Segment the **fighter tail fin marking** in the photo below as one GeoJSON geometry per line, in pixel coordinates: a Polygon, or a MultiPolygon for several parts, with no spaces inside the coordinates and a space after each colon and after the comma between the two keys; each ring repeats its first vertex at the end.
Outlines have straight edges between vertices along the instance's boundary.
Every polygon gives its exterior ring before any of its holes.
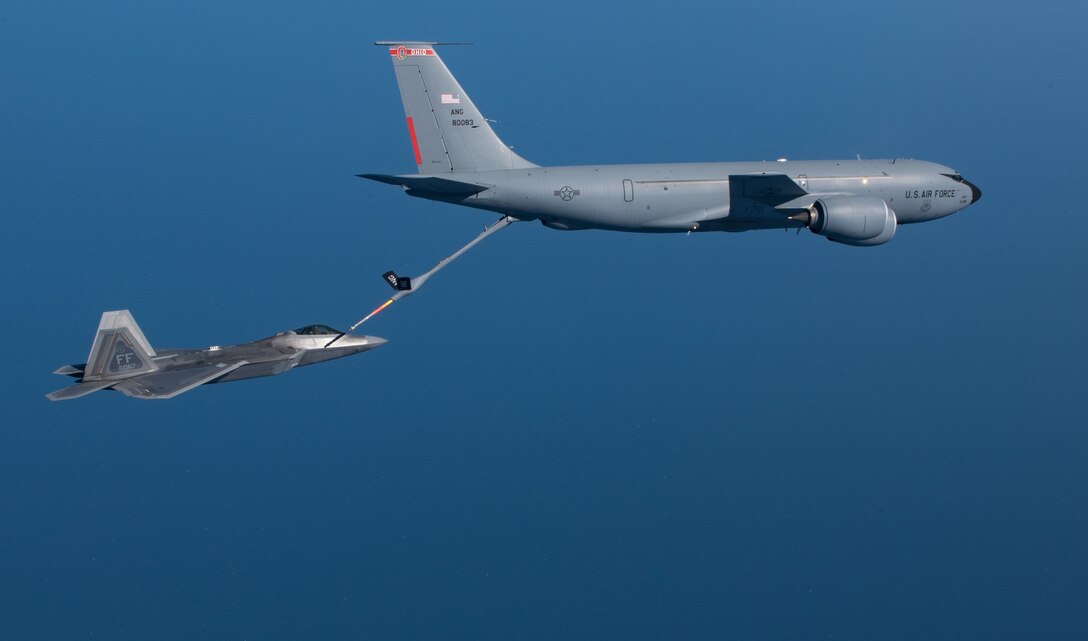
{"type": "Polygon", "coordinates": [[[83,377],[84,381],[120,379],[135,375],[157,371],[159,367],[153,360],[156,354],[128,310],[118,310],[103,313],[87,362],[83,377]]]}
{"type": "Polygon", "coordinates": [[[427,174],[529,168],[536,166],[517,155],[501,141],[435,51],[434,43],[404,42],[377,42],[381,46],[388,46],[405,111],[408,128],[419,173],[427,174]]]}

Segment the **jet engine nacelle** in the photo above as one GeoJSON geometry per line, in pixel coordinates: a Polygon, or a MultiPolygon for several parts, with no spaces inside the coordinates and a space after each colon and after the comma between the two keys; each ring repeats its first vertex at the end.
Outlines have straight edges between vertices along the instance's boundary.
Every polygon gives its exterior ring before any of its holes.
{"type": "Polygon", "coordinates": [[[894,236],[897,226],[896,215],[884,200],[875,197],[842,195],[825,197],[816,201],[808,212],[806,224],[812,232],[824,236],[833,241],[854,246],[871,246],[886,243],[894,236]]]}

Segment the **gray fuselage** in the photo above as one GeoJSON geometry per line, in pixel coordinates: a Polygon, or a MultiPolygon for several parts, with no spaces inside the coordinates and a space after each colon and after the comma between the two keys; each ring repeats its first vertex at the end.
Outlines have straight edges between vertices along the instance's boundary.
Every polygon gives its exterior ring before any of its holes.
{"type": "Polygon", "coordinates": [[[523,220],[538,220],[556,229],[599,229],[642,232],[732,231],[803,227],[804,223],[789,219],[789,212],[803,209],[822,196],[835,195],[872,196],[886,201],[900,223],[917,223],[949,215],[976,201],[979,192],[951,168],[928,161],[898,159],[888,160],[784,161],[537,167],[519,169],[445,173],[440,177],[487,188],[469,196],[408,187],[407,194],[507,214],[523,220]],[[745,200],[740,207],[731,207],[729,175],[787,175],[808,195],[775,208],[755,201],[745,200]]]}
{"type": "Polygon", "coordinates": [[[221,383],[280,374],[289,369],[327,361],[352,355],[378,347],[387,341],[376,337],[344,335],[333,346],[325,347],[336,334],[301,335],[291,331],[247,343],[229,346],[215,346],[203,349],[160,349],[155,361],[162,369],[172,370],[204,365],[232,364],[244,360],[246,364],[209,383],[221,383]]]}

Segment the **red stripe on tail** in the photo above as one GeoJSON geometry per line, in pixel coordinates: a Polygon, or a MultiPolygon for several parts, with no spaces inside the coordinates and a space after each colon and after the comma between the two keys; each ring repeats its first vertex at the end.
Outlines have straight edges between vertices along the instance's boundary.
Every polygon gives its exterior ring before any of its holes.
{"type": "Polygon", "coordinates": [[[407,123],[417,166],[422,164],[421,156],[415,131],[412,117],[408,116],[407,119],[407,123]]]}

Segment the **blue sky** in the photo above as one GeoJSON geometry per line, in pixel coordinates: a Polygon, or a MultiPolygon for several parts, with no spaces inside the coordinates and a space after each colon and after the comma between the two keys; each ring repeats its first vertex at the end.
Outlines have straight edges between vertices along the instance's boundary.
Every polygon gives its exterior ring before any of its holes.
{"type": "Polygon", "coordinates": [[[11,3],[0,8],[0,200],[7,230],[0,293],[13,333],[4,369],[6,420],[0,436],[0,627],[8,638],[625,638],[1083,638],[1086,534],[1085,259],[1080,188],[1085,168],[1084,8],[1068,3],[837,3],[831,7],[555,2],[528,7],[507,3],[177,3],[11,3]],[[398,38],[473,41],[442,55],[506,142],[537,164],[875,157],[917,157],[953,166],[983,189],[984,199],[955,217],[901,229],[891,244],[868,250],[839,246],[805,232],[646,236],[597,232],[562,233],[520,223],[488,241],[364,328],[391,341],[379,351],[274,378],[204,388],[167,403],[144,403],[110,394],[51,404],[42,395],[66,383],[50,371],[84,359],[101,311],[129,307],[154,346],[237,343],[312,322],[348,326],[388,296],[381,272],[419,273],[495,219],[486,213],[413,199],[353,174],[414,170],[388,55],[370,42],[398,38]]]}

